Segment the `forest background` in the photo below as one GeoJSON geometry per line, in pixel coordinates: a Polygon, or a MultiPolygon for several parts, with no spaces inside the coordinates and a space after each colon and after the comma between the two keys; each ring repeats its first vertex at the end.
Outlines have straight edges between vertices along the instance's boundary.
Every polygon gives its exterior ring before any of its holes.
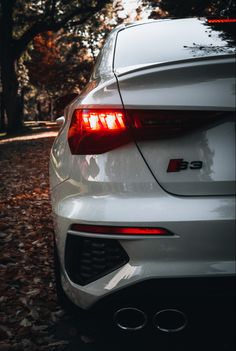
{"type": "Polygon", "coordinates": [[[236,9],[233,0],[111,0],[34,0],[0,0],[0,132],[14,133],[23,127],[25,121],[55,120],[59,115],[61,97],[71,94],[80,94],[89,79],[97,56],[108,33],[118,24],[148,19],[175,18],[194,16],[218,16],[236,9]]]}

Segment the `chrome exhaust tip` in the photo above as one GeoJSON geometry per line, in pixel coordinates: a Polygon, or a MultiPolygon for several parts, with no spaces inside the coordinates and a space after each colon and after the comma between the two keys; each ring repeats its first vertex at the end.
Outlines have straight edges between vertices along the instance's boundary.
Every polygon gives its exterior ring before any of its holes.
{"type": "Polygon", "coordinates": [[[164,310],[159,311],[154,315],[153,319],[153,323],[156,328],[161,331],[167,333],[174,333],[179,332],[185,329],[188,323],[188,320],[186,314],[176,309],[166,309],[164,310]]]}
{"type": "Polygon", "coordinates": [[[147,322],[147,317],[145,313],[141,310],[137,308],[129,307],[125,307],[127,308],[122,308],[116,311],[113,318],[115,325],[119,328],[123,330],[130,331],[136,331],[140,330],[144,328],[147,322]]]}

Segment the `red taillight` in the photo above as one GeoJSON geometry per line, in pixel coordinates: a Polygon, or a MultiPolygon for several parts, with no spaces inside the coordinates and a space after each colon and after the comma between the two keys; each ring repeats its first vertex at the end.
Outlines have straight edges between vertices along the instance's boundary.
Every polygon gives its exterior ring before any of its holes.
{"type": "Polygon", "coordinates": [[[127,111],[115,109],[110,110],[96,109],[83,110],[77,109],[74,112],[68,134],[68,141],[72,154],[78,154],[82,155],[91,154],[101,154],[123,145],[131,141],[153,140],[180,136],[180,135],[202,127],[210,123],[217,121],[224,112],[206,111],[181,111],[159,110],[127,110],[127,111]]]}
{"type": "Polygon", "coordinates": [[[130,141],[129,131],[127,127],[127,121],[124,112],[121,110],[104,110],[96,109],[84,110],[77,109],[74,112],[68,134],[68,141],[72,154],[98,154],[103,153],[120,146],[130,141]]]}
{"type": "Polygon", "coordinates": [[[124,113],[119,111],[109,111],[103,111],[105,112],[99,111],[94,111],[76,110],[75,113],[77,119],[78,119],[82,118],[81,124],[82,122],[84,128],[86,132],[92,131],[96,132],[101,131],[109,132],[111,131],[120,130],[124,130],[125,128],[125,122],[124,113]]]}
{"type": "Polygon", "coordinates": [[[230,23],[236,23],[236,19],[234,18],[224,18],[220,19],[209,19],[206,21],[210,24],[230,23]]]}
{"type": "Polygon", "coordinates": [[[173,235],[172,233],[167,230],[163,228],[155,228],[133,227],[128,227],[112,226],[90,225],[76,224],[71,225],[71,230],[83,232],[88,233],[102,234],[119,235],[124,235],[122,234],[129,235],[173,235]]]}
{"type": "Polygon", "coordinates": [[[176,137],[194,130],[217,120],[222,113],[223,112],[199,111],[187,111],[153,110],[129,110],[128,113],[133,126],[132,130],[135,141],[151,140],[167,138],[176,137]]]}

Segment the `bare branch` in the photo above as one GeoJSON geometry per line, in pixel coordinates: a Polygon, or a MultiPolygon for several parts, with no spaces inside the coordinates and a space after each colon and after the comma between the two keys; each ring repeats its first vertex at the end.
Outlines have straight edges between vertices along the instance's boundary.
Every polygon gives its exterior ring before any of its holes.
{"type": "MultiPolygon", "coordinates": [[[[31,26],[22,36],[22,37],[14,42],[15,53],[16,57],[20,56],[27,46],[33,39],[37,34],[50,30],[55,32],[64,27],[67,23],[69,24],[72,19],[77,16],[81,16],[79,20],[72,23],[72,25],[79,25],[83,24],[90,18],[104,7],[106,3],[110,2],[110,0],[99,0],[96,6],[88,8],[86,5],[74,9],[61,19],[62,20],[55,22],[53,18],[49,21],[44,20],[36,23],[31,26]]],[[[52,5],[54,6],[56,1],[53,1],[52,5]]]]}

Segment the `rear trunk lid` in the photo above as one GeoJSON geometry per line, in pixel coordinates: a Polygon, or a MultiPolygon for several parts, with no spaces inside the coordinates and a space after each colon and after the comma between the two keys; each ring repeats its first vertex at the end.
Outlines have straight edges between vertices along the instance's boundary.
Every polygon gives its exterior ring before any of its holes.
{"type": "Polygon", "coordinates": [[[235,63],[233,55],[218,55],[214,56],[186,59],[173,62],[143,65],[132,67],[124,67],[116,72],[119,87],[125,110],[133,125],[134,135],[137,145],[148,167],[158,182],[166,191],[178,195],[230,195],[235,193],[235,122],[234,118],[235,102],[235,63]]]}

